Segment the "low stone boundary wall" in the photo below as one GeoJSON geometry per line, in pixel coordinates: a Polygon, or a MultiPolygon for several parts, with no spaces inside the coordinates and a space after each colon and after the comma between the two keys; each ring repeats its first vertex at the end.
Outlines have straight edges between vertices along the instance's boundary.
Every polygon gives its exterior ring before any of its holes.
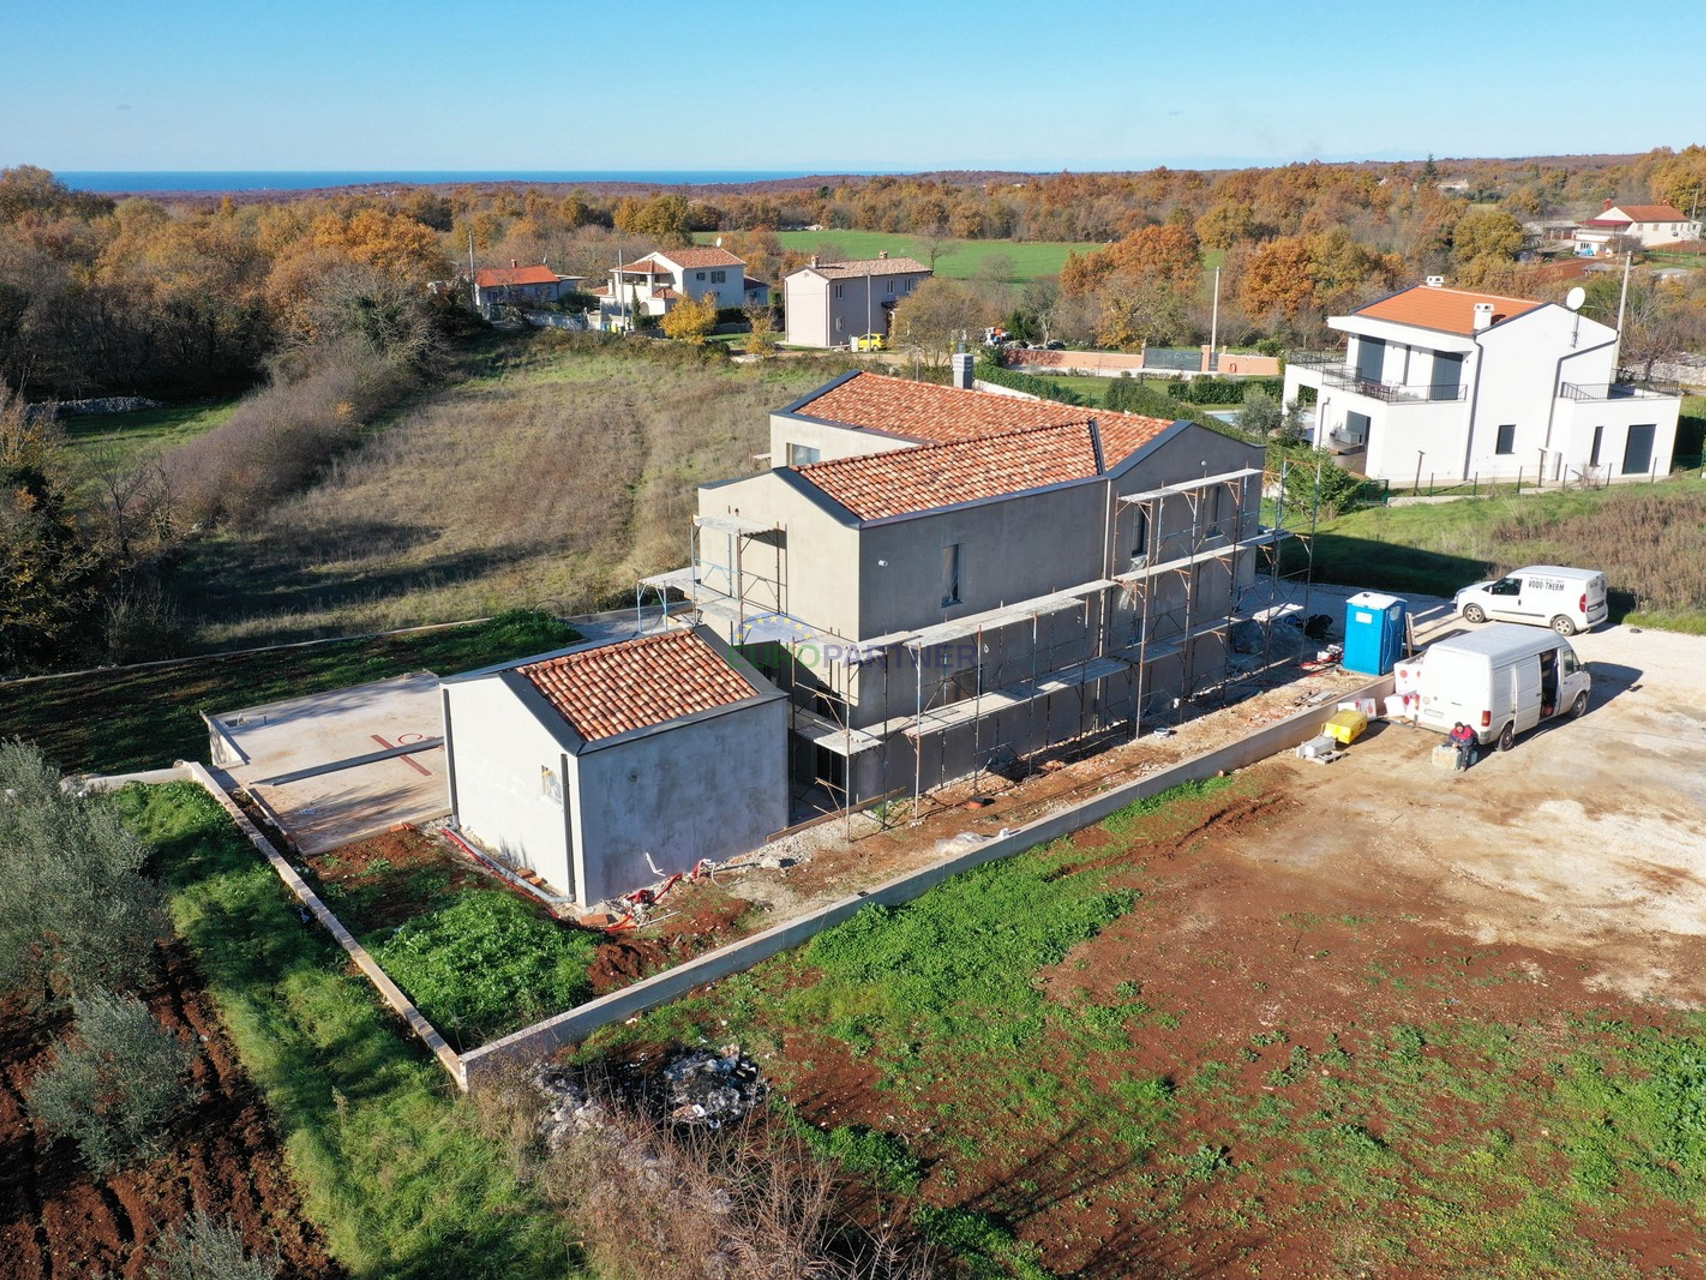
{"type": "MultiPolygon", "coordinates": [[[[457,1080],[465,1091],[502,1078],[519,1063],[540,1059],[567,1045],[580,1042],[597,1029],[676,999],[697,987],[743,971],[846,920],[868,904],[898,905],[913,899],[956,874],[1023,851],[1086,827],[1133,803],[1183,783],[1200,780],[1253,764],[1316,736],[1330,711],[1325,704],[1293,714],[1228,745],[1186,760],[1041,819],[1001,837],[702,956],[461,1055],[457,1080]]],[[[1381,699],[1394,688],[1390,675],[1349,691],[1334,701],[1363,697],[1381,699]]]]}
{"type": "Polygon", "coordinates": [[[277,875],[321,925],[330,932],[387,1003],[399,1015],[461,1087],[466,1088],[462,1060],[437,1031],[318,896],[199,762],[183,762],[181,768],[188,778],[204,788],[216,800],[253,845],[265,857],[277,875]]]}

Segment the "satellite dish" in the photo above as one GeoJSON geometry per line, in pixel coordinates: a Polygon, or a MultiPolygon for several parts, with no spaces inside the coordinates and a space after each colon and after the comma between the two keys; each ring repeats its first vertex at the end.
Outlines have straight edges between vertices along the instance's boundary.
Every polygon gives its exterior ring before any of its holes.
{"type": "Polygon", "coordinates": [[[1585,301],[1586,295],[1584,288],[1577,286],[1570,289],[1565,300],[1566,307],[1573,312],[1579,311],[1585,301]]]}
{"type": "Polygon", "coordinates": [[[721,248],[723,244],[723,240],[720,236],[715,239],[715,247],[721,248]]]}

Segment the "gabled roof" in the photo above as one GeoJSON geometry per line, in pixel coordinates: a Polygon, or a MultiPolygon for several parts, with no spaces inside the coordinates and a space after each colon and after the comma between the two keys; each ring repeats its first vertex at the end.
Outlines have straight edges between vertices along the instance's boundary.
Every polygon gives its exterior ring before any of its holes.
{"type": "Polygon", "coordinates": [[[1108,452],[1110,466],[1138,446],[1123,447],[1128,438],[1143,444],[1170,425],[1170,421],[1108,411],[1083,409],[1054,402],[937,385],[860,371],[795,402],[784,411],[927,443],[950,443],[1048,425],[1082,423],[1094,416],[1105,440],[1120,441],[1120,448],[1108,452]]]}
{"type": "Polygon", "coordinates": [[[816,263],[797,269],[796,274],[800,271],[814,271],[829,278],[871,275],[913,274],[917,273],[932,274],[932,268],[908,257],[892,258],[816,263]]]}
{"type": "Polygon", "coordinates": [[[714,267],[745,267],[745,261],[719,247],[698,246],[687,248],[655,251],[619,269],[623,271],[647,272],[649,264],[652,270],[667,271],[677,267],[685,269],[700,269],[714,267]]]}
{"type": "Polygon", "coordinates": [[[1083,422],[1037,427],[990,436],[810,464],[793,469],[862,520],[872,520],[968,502],[1099,475],[1097,442],[1092,424],[1083,422]]]}
{"type": "Polygon", "coordinates": [[[1590,226],[1621,226],[1632,222],[1646,223],[1688,222],[1689,218],[1671,205],[1665,204],[1648,205],[1621,205],[1610,207],[1586,224],[1590,226]]]}
{"type": "Polygon", "coordinates": [[[559,279],[558,274],[547,266],[541,264],[522,267],[478,269],[475,274],[475,283],[482,288],[491,288],[518,285],[556,283],[559,279]]]}
{"type": "Polygon", "coordinates": [[[579,650],[517,667],[515,673],[530,682],[583,740],[590,742],[741,702],[760,693],[701,636],[692,630],[676,630],[579,650]]]}
{"type": "Polygon", "coordinates": [[[1362,318],[1380,320],[1464,336],[1473,336],[1477,331],[1474,321],[1476,303],[1487,303],[1493,306],[1493,323],[1509,320],[1548,305],[1542,302],[1419,284],[1358,309],[1352,315],[1362,318]]]}

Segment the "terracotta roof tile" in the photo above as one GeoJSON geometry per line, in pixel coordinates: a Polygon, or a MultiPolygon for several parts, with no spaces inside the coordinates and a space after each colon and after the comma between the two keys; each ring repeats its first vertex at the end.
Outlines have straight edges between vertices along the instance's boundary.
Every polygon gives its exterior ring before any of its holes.
{"type": "Polygon", "coordinates": [[[1359,309],[1353,314],[1359,317],[1381,320],[1467,336],[1475,334],[1474,313],[1476,303],[1492,303],[1494,323],[1511,319],[1546,305],[1536,301],[1423,285],[1413,287],[1359,309]]]}
{"type": "Polygon", "coordinates": [[[700,635],[682,629],[582,650],[516,668],[518,674],[529,680],[584,740],[593,741],[739,702],[758,693],[700,635]]]}
{"type": "Polygon", "coordinates": [[[476,284],[482,288],[490,288],[514,285],[556,283],[559,277],[555,271],[542,264],[522,267],[478,269],[475,274],[476,284]]]}
{"type": "Polygon", "coordinates": [[[876,374],[861,372],[807,401],[795,404],[794,411],[805,415],[927,443],[951,443],[1041,426],[1080,423],[1094,417],[1103,432],[1107,465],[1113,465],[1171,424],[1166,420],[1065,405],[1055,402],[941,386],[876,374]],[[1105,447],[1109,438],[1123,443],[1118,450],[1105,447]],[[1127,439],[1137,440],[1129,449],[1122,445],[1127,439]]]}
{"type": "Polygon", "coordinates": [[[1604,211],[1600,216],[1590,220],[1587,225],[1602,226],[1625,225],[1630,222],[1647,223],[1686,222],[1691,220],[1676,208],[1667,204],[1649,205],[1618,205],[1604,211]],[[1623,214],[1622,218],[1610,218],[1608,214],[1623,214]]]}
{"type": "Polygon", "coordinates": [[[1088,420],[1075,423],[1045,426],[990,436],[810,464],[793,469],[862,519],[877,519],[1012,493],[1098,474],[1096,450],[1088,420]]]}
{"type": "Polygon", "coordinates": [[[700,269],[712,267],[745,267],[745,261],[719,247],[695,247],[691,248],[656,251],[620,268],[624,272],[646,272],[650,263],[652,271],[667,272],[673,269],[670,264],[685,269],[700,269]]]}

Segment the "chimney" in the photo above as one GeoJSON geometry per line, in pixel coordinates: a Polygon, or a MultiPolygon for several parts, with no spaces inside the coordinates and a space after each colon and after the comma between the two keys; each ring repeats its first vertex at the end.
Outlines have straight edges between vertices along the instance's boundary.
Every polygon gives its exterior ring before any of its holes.
{"type": "Polygon", "coordinates": [[[1428,287],[1435,288],[1440,288],[1444,286],[1445,281],[1443,275],[1431,275],[1426,277],[1425,283],[1428,287]]]}
{"type": "Polygon", "coordinates": [[[1487,329],[1493,324],[1494,306],[1491,302],[1476,302],[1474,307],[1473,331],[1478,333],[1487,329]]]}
{"type": "Polygon", "coordinates": [[[819,267],[819,257],[814,254],[810,259],[810,266],[815,269],[819,267]]]}
{"type": "Polygon", "coordinates": [[[974,389],[974,369],[975,357],[971,352],[957,351],[951,355],[952,374],[951,385],[957,388],[969,390],[974,389]]]}
{"type": "Polygon", "coordinates": [[[1614,206],[1613,199],[1607,198],[1603,200],[1602,211],[1603,212],[1611,210],[1614,206]]]}
{"type": "Polygon", "coordinates": [[[517,259],[512,258],[511,263],[511,269],[518,269],[519,264],[517,259]]]}
{"type": "Polygon", "coordinates": [[[887,249],[879,251],[878,256],[879,259],[886,260],[889,256],[887,249]]]}

